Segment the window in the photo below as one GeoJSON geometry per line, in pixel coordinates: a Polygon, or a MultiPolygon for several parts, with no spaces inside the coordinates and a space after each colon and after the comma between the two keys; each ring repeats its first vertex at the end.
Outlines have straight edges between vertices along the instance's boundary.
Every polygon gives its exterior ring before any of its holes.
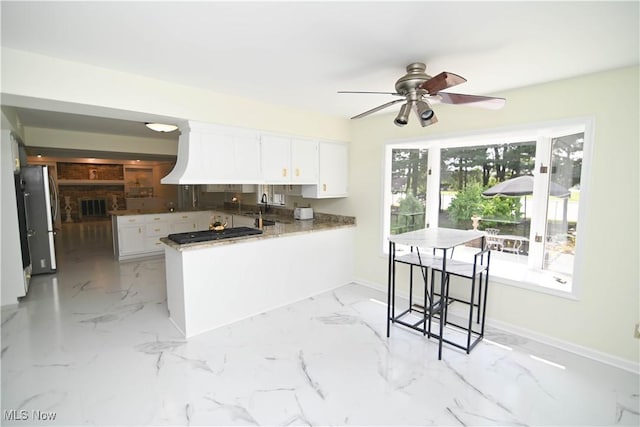
{"type": "Polygon", "coordinates": [[[428,169],[428,149],[417,149],[391,148],[391,203],[389,207],[390,223],[390,234],[397,234],[424,228],[426,223],[425,213],[427,173],[428,169]]]}
{"type": "MultiPolygon", "coordinates": [[[[519,286],[532,287],[562,295],[576,295],[575,277],[576,251],[579,247],[578,229],[585,198],[582,180],[585,157],[585,140],[591,139],[591,122],[587,119],[558,124],[535,126],[523,129],[430,140],[387,144],[385,154],[385,179],[383,251],[389,235],[430,227],[485,230],[492,233],[492,275],[494,279],[519,286]]],[[[473,248],[460,248],[455,254],[462,257],[473,248]]]]}

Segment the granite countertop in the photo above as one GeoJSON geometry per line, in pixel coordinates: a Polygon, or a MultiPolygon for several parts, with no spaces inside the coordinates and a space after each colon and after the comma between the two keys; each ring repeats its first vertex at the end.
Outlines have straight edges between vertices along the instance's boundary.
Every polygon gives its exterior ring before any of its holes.
{"type": "Polygon", "coordinates": [[[295,220],[291,219],[283,222],[277,222],[272,226],[264,226],[262,234],[233,238],[185,244],[179,244],[165,237],[160,239],[161,242],[170,247],[180,251],[187,250],[201,249],[210,247],[254,241],[265,239],[289,236],[335,229],[355,227],[355,217],[351,217],[335,215],[321,214],[323,218],[318,218],[311,220],[295,220]]]}
{"type": "Polygon", "coordinates": [[[215,210],[217,209],[210,209],[206,208],[198,209],[185,209],[175,210],[172,212],[165,208],[161,209],[147,209],[143,210],[137,209],[111,210],[107,211],[108,214],[114,216],[140,215],[151,214],[177,213],[198,212],[215,210]]]}

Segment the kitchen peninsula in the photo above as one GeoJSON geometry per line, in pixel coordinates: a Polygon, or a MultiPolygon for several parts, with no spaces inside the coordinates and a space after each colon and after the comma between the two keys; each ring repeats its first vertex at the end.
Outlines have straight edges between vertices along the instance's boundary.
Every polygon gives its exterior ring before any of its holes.
{"type": "Polygon", "coordinates": [[[341,286],[350,282],[353,276],[353,259],[355,228],[355,218],[321,214],[312,220],[285,220],[264,228],[262,234],[251,236],[179,245],[168,238],[159,239],[164,245],[167,288],[167,299],[170,319],[187,338],[297,301],[341,286]]]}

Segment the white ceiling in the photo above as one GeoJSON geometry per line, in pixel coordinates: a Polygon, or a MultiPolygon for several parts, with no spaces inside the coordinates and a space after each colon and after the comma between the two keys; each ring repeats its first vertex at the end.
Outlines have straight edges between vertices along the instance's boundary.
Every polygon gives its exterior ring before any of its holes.
{"type": "MultiPolygon", "coordinates": [[[[183,84],[347,118],[392,99],[384,95],[337,94],[337,90],[393,91],[395,82],[410,62],[426,62],[429,75],[449,71],[466,77],[468,82],[451,90],[460,93],[500,95],[505,90],[639,63],[639,1],[541,2],[422,1],[400,2],[95,2],[20,2],[2,1],[2,46],[94,65],[183,84]]],[[[46,124],[59,127],[83,126],[78,117],[31,115],[31,125],[46,124]]]]}

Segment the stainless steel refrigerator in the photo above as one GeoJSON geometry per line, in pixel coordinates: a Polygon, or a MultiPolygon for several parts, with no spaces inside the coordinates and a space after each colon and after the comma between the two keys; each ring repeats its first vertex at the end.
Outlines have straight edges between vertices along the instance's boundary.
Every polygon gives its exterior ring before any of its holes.
{"type": "Polygon", "coordinates": [[[48,166],[38,165],[29,165],[21,168],[20,173],[23,180],[28,247],[32,266],[31,274],[42,274],[55,272],[57,268],[54,237],[54,219],[57,214],[58,204],[57,190],[48,172],[48,166]]]}

